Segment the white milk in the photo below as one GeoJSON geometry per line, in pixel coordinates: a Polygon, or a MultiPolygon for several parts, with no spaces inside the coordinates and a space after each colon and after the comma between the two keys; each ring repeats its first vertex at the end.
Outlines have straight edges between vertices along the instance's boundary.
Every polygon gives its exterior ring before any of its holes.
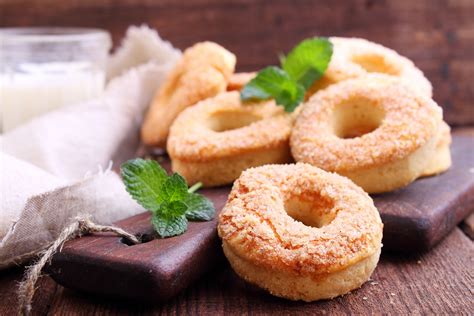
{"type": "Polygon", "coordinates": [[[72,104],[96,97],[102,93],[104,87],[105,77],[103,71],[92,71],[90,63],[75,62],[73,63],[59,63],[25,64],[20,65],[19,69],[16,73],[0,74],[0,131],[7,132],[15,127],[27,122],[31,119],[62,106],[72,104]]]}

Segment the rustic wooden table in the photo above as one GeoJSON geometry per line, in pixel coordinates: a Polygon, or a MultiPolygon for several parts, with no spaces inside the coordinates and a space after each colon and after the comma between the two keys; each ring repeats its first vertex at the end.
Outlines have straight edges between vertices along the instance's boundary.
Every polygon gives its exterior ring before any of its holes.
{"type": "MultiPolygon", "coordinates": [[[[42,315],[57,315],[164,314],[207,314],[211,315],[232,314],[295,314],[299,313],[322,314],[368,314],[378,313],[399,314],[418,313],[429,314],[468,314],[474,312],[474,244],[466,233],[469,229],[466,225],[462,225],[464,230],[457,228],[444,240],[429,252],[410,256],[383,254],[380,262],[371,280],[360,289],[343,297],[332,300],[313,303],[292,302],[274,297],[240,280],[233,272],[227,263],[223,262],[216,271],[204,276],[195,284],[174,299],[164,304],[157,304],[153,306],[136,303],[110,300],[72,291],[58,285],[49,277],[45,276],[40,280],[33,306],[33,314],[42,315]]],[[[0,272],[0,315],[12,315],[16,313],[17,300],[15,292],[23,269],[15,268],[0,272]]]]}

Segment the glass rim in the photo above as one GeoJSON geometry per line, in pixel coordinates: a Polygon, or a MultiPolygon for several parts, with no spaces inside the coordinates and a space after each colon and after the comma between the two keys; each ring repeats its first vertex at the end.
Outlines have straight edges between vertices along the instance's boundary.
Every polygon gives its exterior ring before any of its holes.
{"type": "Polygon", "coordinates": [[[0,28],[0,41],[10,43],[36,43],[40,42],[49,43],[79,42],[100,41],[105,41],[110,47],[111,43],[110,33],[105,30],[97,28],[67,27],[9,27],[5,28],[0,28]]]}

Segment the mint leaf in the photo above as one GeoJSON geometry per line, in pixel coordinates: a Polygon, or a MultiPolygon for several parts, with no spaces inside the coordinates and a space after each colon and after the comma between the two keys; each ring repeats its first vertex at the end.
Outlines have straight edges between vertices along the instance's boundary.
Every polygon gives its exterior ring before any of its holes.
{"type": "Polygon", "coordinates": [[[182,200],[187,197],[188,191],[188,187],[184,178],[178,174],[174,173],[166,180],[163,186],[163,196],[164,200],[169,202],[182,200]]]}
{"type": "Polygon", "coordinates": [[[254,100],[264,100],[272,97],[275,98],[276,103],[284,106],[286,112],[292,112],[301,101],[303,100],[305,91],[303,86],[292,80],[286,72],[277,67],[272,66],[264,69],[258,73],[256,77],[249,82],[241,91],[241,98],[243,101],[254,100]]]}
{"type": "Polygon", "coordinates": [[[187,220],[184,215],[178,216],[165,216],[167,217],[155,215],[152,218],[152,224],[157,233],[163,238],[175,236],[179,235],[183,233],[187,230],[187,220]]]}
{"type": "Polygon", "coordinates": [[[162,217],[173,217],[178,216],[185,215],[186,212],[188,208],[187,204],[181,201],[176,201],[170,202],[166,201],[159,205],[159,209],[153,212],[153,213],[158,215],[162,217]]]}
{"type": "Polygon", "coordinates": [[[293,49],[289,53],[282,61],[282,67],[291,78],[302,85],[306,90],[318,79],[323,75],[327,68],[331,59],[333,51],[332,43],[327,38],[314,38],[305,40],[300,43],[293,49]]]}
{"type": "Polygon", "coordinates": [[[311,38],[303,41],[299,44],[286,56],[280,55],[279,57],[283,70],[277,67],[268,67],[260,71],[255,78],[245,85],[240,94],[242,101],[255,100],[263,100],[274,98],[277,104],[282,105],[287,112],[292,112],[304,99],[305,94],[315,81],[322,77],[328,66],[332,56],[333,48],[331,42],[325,38],[311,38]]]}
{"type": "Polygon", "coordinates": [[[185,215],[188,220],[201,221],[208,221],[213,219],[215,214],[215,209],[213,204],[211,201],[200,194],[194,193],[190,193],[184,202],[185,202],[187,206],[187,210],[185,215]]]}
{"type": "Polygon", "coordinates": [[[153,212],[152,220],[152,224],[159,235],[164,238],[179,235],[185,232],[187,228],[187,220],[185,216],[184,216],[188,207],[186,204],[181,201],[176,201],[170,202],[166,201],[161,204],[157,211],[153,212]]]}
{"type": "Polygon", "coordinates": [[[146,209],[151,210],[157,210],[162,199],[161,196],[162,185],[164,184],[168,177],[165,170],[155,161],[139,159],[135,159],[124,163],[121,167],[121,173],[127,191],[136,201],[146,209]]]}
{"type": "Polygon", "coordinates": [[[183,177],[176,173],[168,176],[166,172],[157,162],[152,160],[135,159],[124,163],[121,167],[121,173],[126,189],[132,197],[134,199],[145,208],[152,212],[152,224],[158,234],[164,238],[178,235],[184,233],[187,228],[187,219],[200,221],[207,220],[211,220],[215,214],[215,210],[212,202],[200,194],[194,193],[202,184],[198,183],[188,189],[188,185],[183,177]]]}

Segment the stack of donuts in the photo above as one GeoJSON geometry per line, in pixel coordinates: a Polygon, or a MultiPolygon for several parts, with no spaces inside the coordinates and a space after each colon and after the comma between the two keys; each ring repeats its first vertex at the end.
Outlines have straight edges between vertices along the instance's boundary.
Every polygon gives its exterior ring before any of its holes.
{"type": "Polygon", "coordinates": [[[180,173],[191,184],[199,182],[208,187],[234,183],[226,205],[220,215],[218,229],[225,253],[235,271],[246,280],[268,290],[272,294],[289,299],[310,301],[335,297],[359,287],[368,279],[375,268],[381,251],[382,225],[379,214],[368,194],[392,191],[404,187],[420,177],[439,174],[451,166],[450,143],[450,128],[443,120],[441,108],[432,100],[432,86],[412,61],[381,45],[357,38],[329,38],[334,47],[331,61],[322,78],[314,83],[306,93],[305,100],[292,114],[286,112],[272,100],[256,102],[242,102],[238,91],[256,75],[252,73],[234,73],[236,57],[221,46],[210,42],[199,43],[187,49],[179,62],[153,100],[142,128],[142,140],[146,145],[165,147],[171,159],[173,171],[180,173]]]}

